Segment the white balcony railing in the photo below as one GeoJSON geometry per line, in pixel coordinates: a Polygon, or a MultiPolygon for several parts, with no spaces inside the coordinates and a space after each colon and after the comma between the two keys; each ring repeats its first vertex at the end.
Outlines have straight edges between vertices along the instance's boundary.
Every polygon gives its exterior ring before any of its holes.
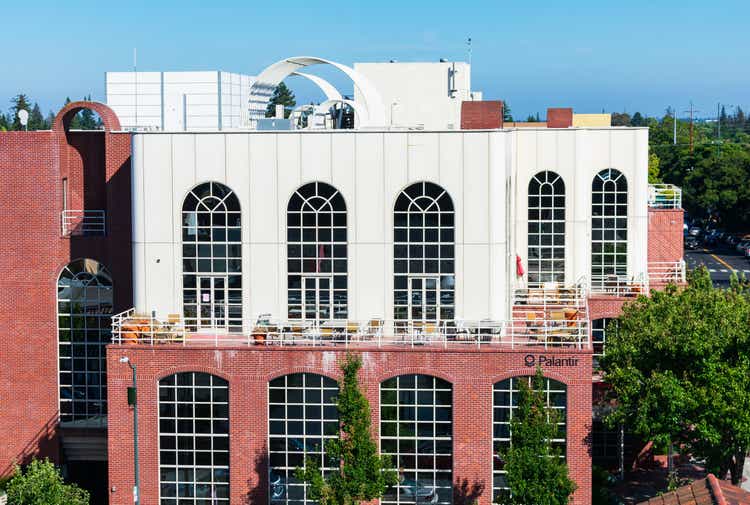
{"type": "Polygon", "coordinates": [[[63,236],[73,235],[77,236],[86,235],[105,235],[106,231],[106,212],[103,210],[63,210],[61,214],[61,227],[63,236]]]}
{"type": "Polygon", "coordinates": [[[532,317],[527,313],[508,320],[458,320],[431,322],[374,319],[366,321],[338,320],[320,322],[262,319],[231,331],[225,329],[187,328],[181,316],[173,314],[164,319],[136,313],[133,308],[112,317],[112,341],[118,344],[208,346],[335,346],[364,348],[373,347],[415,348],[419,347],[448,348],[519,347],[589,349],[589,335],[587,317],[579,311],[566,314],[563,310],[537,313],[532,317]]]}
{"type": "Polygon", "coordinates": [[[648,192],[649,198],[648,203],[649,207],[664,209],[678,209],[682,208],[682,192],[680,187],[670,184],[648,184],[648,192]]]}
{"type": "Polygon", "coordinates": [[[670,262],[648,262],[648,277],[650,285],[683,284],[686,282],[686,265],[684,260],[670,262]]]}
{"type": "Polygon", "coordinates": [[[608,295],[616,297],[635,297],[642,294],[648,294],[649,285],[648,280],[645,275],[632,276],[632,277],[621,275],[611,274],[613,275],[604,275],[592,276],[590,282],[590,289],[591,293],[599,295],[608,295]]]}

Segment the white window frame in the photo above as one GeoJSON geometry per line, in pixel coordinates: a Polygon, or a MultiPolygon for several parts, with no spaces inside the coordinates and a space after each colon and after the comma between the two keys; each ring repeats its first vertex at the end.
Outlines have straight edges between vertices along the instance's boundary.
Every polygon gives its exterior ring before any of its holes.
{"type": "Polygon", "coordinates": [[[565,282],[566,189],[564,181],[560,175],[552,171],[540,171],[529,181],[528,190],[527,226],[528,282],[529,286],[540,286],[547,282],[556,282],[561,284],[565,282]]]}
{"type": "Polygon", "coordinates": [[[609,283],[619,284],[624,281],[628,273],[628,249],[627,245],[628,233],[628,186],[626,176],[621,172],[611,167],[596,174],[592,182],[591,251],[591,279],[592,287],[599,290],[609,283]],[[600,191],[595,188],[600,182],[602,186],[600,191]],[[613,251],[604,251],[611,247],[613,251]]]}

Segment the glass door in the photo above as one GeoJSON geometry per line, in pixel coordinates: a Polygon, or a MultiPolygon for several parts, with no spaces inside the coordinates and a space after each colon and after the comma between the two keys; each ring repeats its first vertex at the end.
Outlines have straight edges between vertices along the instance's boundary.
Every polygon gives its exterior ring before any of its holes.
{"type": "Polygon", "coordinates": [[[198,330],[205,329],[228,329],[227,318],[227,276],[198,276],[198,319],[197,324],[198,330]]]}
{"type": "Polygon", "coordinates": [[[439,292],[440,282],[439,277],[420,277],[409,277],[409,317],[412,322],[416,322],[425,323],[430,322],[434,323],[439,320],[440,308],[440,303],[439,292]]]}
{"type": "Polygon", "coordinates": [[[327,276],[311,276],[302,278],[303,286],[303,308],[302,315],[304,320],[317,321],[323,322],[334,318],[332,309],[333,293],[332,278],[327,276]]]}

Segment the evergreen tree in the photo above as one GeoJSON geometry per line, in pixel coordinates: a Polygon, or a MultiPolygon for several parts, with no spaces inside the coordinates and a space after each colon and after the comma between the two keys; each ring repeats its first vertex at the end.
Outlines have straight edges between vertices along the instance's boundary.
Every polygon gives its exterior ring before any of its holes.
{"type": "Polygon", "coordinates": [[[625,112],[621,113],[612,113],[611,118],[611,122],[612,126],[631,126],[631,118],[629,114],[625,112]]]}
{"type": "Polygon", "coordinates": [[[0,131],[6,131],[10,130],[12,122],[8,120],[8,117],[4,114],[0,112],[0,131]]]}
{"type": "Polygon", "coordinates": [[[275,117],[275,108],[277,104],[284,106],[284,117],[288,118],[292,110],[296,105],[296,100],[293,92],[286,86],[284,82],[280,82],[276,88],[268,104],[266,112],[266,117],[275,117]]]}
{"type": "Polygon", "coordinates": [[[630,123],[631,126],[635,127],[644,126],[645,124],[645,120],[641,113],[637,111],[632,117],[630,123]]]}
{"type": "Polygon", "coordinates": [[[503,122],[514,122],[513,118],[511,108],[508,102],[504,100],[503,105],[503,122]]]}
{"type": "Polygon", "coordinates": [[[322,505],[355,505],[361,502],[374,500],[381,497],[389,486],[397,485],[397,474],[391,468],[390,461],[378,454],[377,446],[372,437],[371,415],[369,403],[359,387],[357,375],[362,365],[360,357],[348,355],[340,366],[344,376],[336,403],[338,412],[341,436],[333,440],[329,440],[325,447],[326,457],[338,462],[338,469],[324,478],[320,468],[321,462],[315,459],[309,458],[305,461],[305,467],[296,469],[296,477],[309,484],[309,497],[322,505]]]}
{"type": "Polygon", "coordinates": [[[544,392],[544,378],[541,370],[538,366],[531,389],[525,380],[519,380],[518,406],[512,413],[510,438],[511,442],[507,454],[501,455],[505,462],[506,477],[510,492],[501,499],[501,503],[511,505],[566,505],[576,488],[575,483],[570,479],[566,463],[562,460],[560,450],[552,445],[552,439],[557,437],[557,424],[559,417],[556,411],[548,407],[544,392]]]}
{"type": "Polygon", "coordinates": [[[49,128],[41,111],[38,103],[35,103],[31,111],[28,124],[28,130],[44,130],[49,128]]]}
{"type": "MultiPolygon", "coordinates": [[[[71,120],[69,125],[67,126],[71,130],[76,130],[81,129],[80,119],[79,116],[81,114],[76,114],[71,120]]],[[[66,97],[64,104],[65,105],[71,103],[70,97],[66,97]]]]}
{"type": "Polygon", "coordinates": [[[28,97],[24,94],[19,94],[11,100],[12,105],[11,110],[12,122],[11,129],[17,131],[26,129],[21,125],[20,120],[18,117],[18,112],[21,110],[31,111],[31,108],[28,97]]]}

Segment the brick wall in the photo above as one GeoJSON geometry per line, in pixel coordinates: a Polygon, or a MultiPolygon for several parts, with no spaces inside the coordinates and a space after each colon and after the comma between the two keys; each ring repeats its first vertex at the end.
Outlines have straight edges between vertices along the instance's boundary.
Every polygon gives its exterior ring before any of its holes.
{"type": "Polygon", "coordinates": [[[66,132],[64,126],[82,106],[97,110],[108,129],[120,130],[115,114],[102,104],[75,102],[60,110],[52,131],[0,133],[0,194],[4,195],[0,216],[3,239],[0,243],[0,385],[0,433],[6,434],[0,446],[0,476],[9,473],[14,462],[24,462],[34,455],[48,456],[54,460],[60,459],[57,427],[58,409],[56,282],[61,269],[73,259],[92,258],[104,263],[115,277],[115,307],[130,307],[132,296],[130,237],[130,135],[99,132],[66,132]],[[107,209],[108,237],[61,237],[62,177],[69,177],[69,208],[107,209]]]}
{"type": "MultiPolygon", "coordinates": [[[[165,345],[152,348],[127,345],[108,346],[109,429],[109,484],[116,489],[110,496],[111,505],[132,503],[133,468],[132,414],[127,402],[126,389],[131,383],[131,372],[127,364],[118,363],[119,357],[128,356],[138,369],[139,429],[139,452],[142,503],[158,503],[158,408],[157,385],[160,378],[181,371],[201,371],[218,375],[229,381],[230,401],[230,482],[231,503],[246,503],[249,495],[254,505],[263,505],[267,499],[267,470],[262,461],[267,449],[268,431],[267,387],[270,379],[289,373],[310,372],[339,378],[337,362],[344,357],[344,350],[266,348],[196,349],[165,345]]],[[[438,376],[453,383],[453,486],[484,487],[478,503],[485,505],[491,503],[492,473],[492,388],[494,383],[507,377],[533,373],[533,368],[525,366],[524,358],[529,351],[455,351],[393,350],[377,349],[363,353],[361,381],[371,405],[375,432],[378,428],[379,385],[382,380],[399,374],[422,373],[438,376]]],[[[568,384],[568,432],[567,459],[578,486],[572,504],[591,504],[591,460],[588,446],[592,403],[591,356],[585,352],[567,353],[541,352],[562,357],[573,356],[579,359],[577,366],[545,369],[545,375],[568,384]]]]}
{"type": "Polygon", "coordinates": [[[648,262],[668,262],[677,261],[683,258],[683,235],[684,211],[681,209],[659,209],[649,208],[648,213],[648,262]]]}
{"type": "Polygon", "coordinates": [[[467,130],[482,129],[497,129],[503,127],[503,101],[464,101],[461,105],[461,129],[467,130]]]}
{"type": "Polygon", "coordinates": [[[568,128],[572,126],[573,122],[573,108],[548,108],[547,113],[547,128],[568,128]]]}

